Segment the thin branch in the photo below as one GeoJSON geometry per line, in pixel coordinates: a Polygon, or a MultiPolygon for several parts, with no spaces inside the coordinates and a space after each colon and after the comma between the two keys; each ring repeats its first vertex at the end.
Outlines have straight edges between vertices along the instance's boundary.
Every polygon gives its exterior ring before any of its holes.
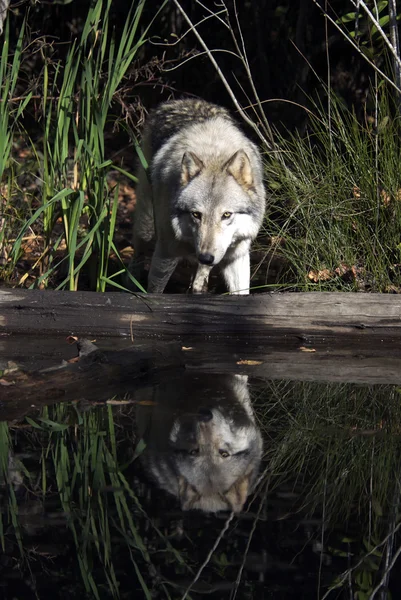
{"type": "Polygon", "coordinates": [[[401,94],[401,89],[382,71],[362,52],[358,46],[335,21],[331,16],[326,13],[324,9],[317,0],[312,0],[315,4],[335,27],[338,29],[343,36],[354,48],[375,71],[379,74],[393,87],[401,94]]]}
{"type": "Polygon", "coordinates": [[[365,560],[386,543],[391,536],[395,535],[401,527],[401,521],[382,541],[373,548],[358,561],[351,569],[347,569],[342,575],[340,580],[328,590],[321,600],[325,600],[330,594],[334,589],[338,589],[344,584],[348,577],[350,572],[354,571],[365,562],[365,560]]]}
{"type": "Polygon", "coordinates": [[[385,571],[378,585],[374,589],[368,599],[369,600],[373,600],[376,594],[380,589],[384,583],[386,579],[388,574],[392,569],[394,566],[396,561],[401,553],[401,546],[400,546],[395,553],[392,560],[385,571]]]}
{"type": "MultiPolygon", "coordinates": [[[[246,560],[256,527],[259,520],[260,514],[265,504],[267,489],[265,491],[265,495],[261,498],[258,510],[255,516],[251,531],[250,531],[246,547],[243,556],[242,562],[236,578],[235,587],[232,594],[230,596],[230,600],[235,600],[238,590],[246,560]]],[[[266,481],[266,488],[268,484],[266,481]]]]}
{"type": "Polygon", "coordinates": [[[197,4],[199,5],[205,10],[210,13],[210,16],[214,17],[224,26],[229,29],[229,24],[221,18],[220,17],[219,15],[223,13],[225,14],[227,13],[227,9],[223,1],[222,4],[225,8],[219,12],[214,13],[211,9],[204,5],[200,0],[196,0],[197,4]]]}
{"type": "MultiPolygon", "coordinates": [[[[191,26],[188,30],[173,42],[155,42],[150,39],[150,43],[155,46],[162,46],[173,47],[182,41],[192,30],[191,26]]],[[[220,14],[225,13],[224,9],[218,12],[214,13],[209,9],[207,9],[211,14],[205,17],[196,23],[193,27],[198,27],[199,25],[212,18],[215,17],[220,21],[227,27],[227,24],[219,16],[220,14]]]]}
{"type": "MultiPolygon", "coordinates": [[[[169,68],[164,68],[163,71],[166,72],[170,72],[175,70],[192,60],[197,58],[201,56],[207,55],[209,54],[205,51],[201,52],[199,52],[185,59],[184,60],[173,67],[169,68]]],[[[218,52],[232,55],[237,58],[240,59],[241,57],[236,54],[236,53],[229,50],[219,49],[215,49],[210,51],[212,53],[218,53],[218,52]]]]}
{"type": "Polygon", "coordinates": [[[264,145],[271,150],[272,145],[260,131],[258,127],[246,114],[240,105],[232,89],[210,50],[185,11],[177,0],[172,0],[190,27],[198,41],[204,49],[209,59],[214,67],[231,98],[237,110],[243,119],[255,132],[264,145]]]}
{"type": "Polygon", "coordinates": [[[235,513],[231,511],[230,515],[226,521],[224,526],[211,549],[202,565],[200,567],[194,578],[186,590],[184,594],[180,600],[185,600],[188,594],[193,586],[199,578],[203,571],[210,561],[213,555],[229,526],[234,517],[235,513]]]}
{"type": "MultiPolygon", "coordinates": [[[[397,21],[396,4],[395,0],[389,0],[389,17],[390,35],[393,47],[394,47],[395,53],[398,58],[400,57],[400,51],[398,30],[397,21]]],[[[395,78],[397,85],[401,87],[401,70],[400,63],[394,59],[394,66],[395,78]]],[[[398,98],[398,106],[400,109],[400,95],[398,98]]]]}
{"type": "MultiPolygon", "coordinates": [[[[268,120],[267,120],[258,94],[254,82],[250,68],[241,27],[240,25],[236,1],[234,0],[233,4],[235,17],[241,41],[242,53],[239,48],[237,40],[234,34],[233,28],[230,25],[230,30],[238,53],[240,54],[242,62],[246,71],[248,79],[260,113],[259,117],[262,121],[267,132],[274,149],[275,147],[273,135],[268,120]]],[[[227,9],[227,18],[229,18],[229,14],[227,9]]]]}
{"type": "Polygon", "coordinates": [[[371,21],[376,27],[385,42],[390,50],[391,53],[395,59],[397,63],[401,66],[401,60],[394,47],[384,31],[380,25],[379,20],[375,18],[375,17],[363,0],[351,0],[352,3],[357,10],[361,5],[369,17],[371,21]]]}

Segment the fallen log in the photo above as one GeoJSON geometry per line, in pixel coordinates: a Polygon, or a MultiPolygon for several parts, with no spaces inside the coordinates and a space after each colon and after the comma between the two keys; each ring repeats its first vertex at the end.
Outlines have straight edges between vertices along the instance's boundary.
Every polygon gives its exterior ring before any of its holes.
{"type": "Polygon", "coordinates": [[[26,335],[72,334],[80,337],[123,336],[137,340],[147,339],[193,341],[220,341],[229,345],[234,342],[249,342],[255,345],[264,345],[273,340],[297,344],[301,340],[330,340],[341,343],[345,338],[363,342],[367,337],[380,343],[382,339],[401,340],[401,298],[397,295],[345,293],[272,293],[247,296],[185,295],[153,295],[137,294],[49,291],[8,289],[0,291],[0,335],[22,333],[26,335]]]}

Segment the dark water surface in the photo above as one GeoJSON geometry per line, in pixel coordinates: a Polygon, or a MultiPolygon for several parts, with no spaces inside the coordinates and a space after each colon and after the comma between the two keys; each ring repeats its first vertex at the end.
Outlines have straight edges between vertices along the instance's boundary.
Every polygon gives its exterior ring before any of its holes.
{"type": "MultiPolygon", "coordinates": [[[[401,509],[401,382],[371,384],[358,374],[358,383],[351,383],[346,353],[342,363],[337,355],[336,382],[324,382],[324,364],[315,381],[251,378],[239,373],[183,372],[159,384],[108,395],[109,402],[72,401],[54,404],[50,394],[39,410],[21,397],[27,411],[14,419],[0,422],[0,598],[183,598],[246,599],[399,598],[401,590],[399,568],[401,509]]],[[[60,345],[59,340],[0,339],[0,370],[18,364],[31,370],[44,369],[77,356],[76,346],[60,345]]],[[[116,340],[97,342],[101,348],[118,348],[116,340]]],[[[0,399],[0,414],[7,414],[0,399]]]]}

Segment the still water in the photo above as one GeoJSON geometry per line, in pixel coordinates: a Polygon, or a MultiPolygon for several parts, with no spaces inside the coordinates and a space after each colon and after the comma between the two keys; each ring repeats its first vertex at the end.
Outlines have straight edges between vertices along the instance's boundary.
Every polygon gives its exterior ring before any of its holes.
{"type": "MultiPolygon", "coordinates": [[[[26,404],[26,410],[0,422],[1,515],[0,598],[95,598],[220,599],[399,598],[401,590],[398,555],[401,551],[400,527],[401,443],[401,389],[398,385],[339,382],[255,379],[239,373],[218,373],[180,372],[156,384],[110,393],[108,402],[70,401],[54,404],[49,396],[40,409],[26,404]]],[[[29,368],[46,368],[72,356],[61,356],[47,344],[36,354],[29,352],[29,368]]],[[[7,357],[22,363],[26,346],[11,349],[7,357]]],[[[3,345],[0,357],[4,360],[8,349],[3,345]]]]}

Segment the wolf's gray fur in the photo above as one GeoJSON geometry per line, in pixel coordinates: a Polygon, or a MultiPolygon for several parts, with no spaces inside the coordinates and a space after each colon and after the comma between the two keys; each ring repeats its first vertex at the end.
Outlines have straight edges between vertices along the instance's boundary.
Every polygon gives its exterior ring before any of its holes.
{"type": "Polygon", "coordinates": [[[254,418],[249,395],[247,376],[233,375],[198,375],[186,373],[178,379],[158,388],[152,394],[151,401],[137,405],[137,426],[139,435],[144,438],[147,445],[142,457],[146,470],[159,486],[179,498],[183,510],[197,509],[209,512],[224,510],[241,511],[248,495],[252,489],[258,474],[262,451],[262,438],[254,418]]]}
{"type": "Polygon", "coordinates": [[[219,264],[229,292],[240,294],[249,294],[250,274],[249,253],[251,242],[257,235],[263,220],[265,205],[262,162],[258,149],[242,132],[225,109],[201,100],[188,99],[166,102],[150,113],[143,135],[142,149],[149,166],[148,172],[140,165],[138,171],[137,199],[133,240],[135,261],[130,268],[137,277],[136,266],[141,262],[148,248],[155,244],[148,280],[148,291],[159,293],[163,291],[180,258],[186,257],[195,259],[197,270],[192,286],[194,294],[206,291],[212,267],[219,264]]]}

